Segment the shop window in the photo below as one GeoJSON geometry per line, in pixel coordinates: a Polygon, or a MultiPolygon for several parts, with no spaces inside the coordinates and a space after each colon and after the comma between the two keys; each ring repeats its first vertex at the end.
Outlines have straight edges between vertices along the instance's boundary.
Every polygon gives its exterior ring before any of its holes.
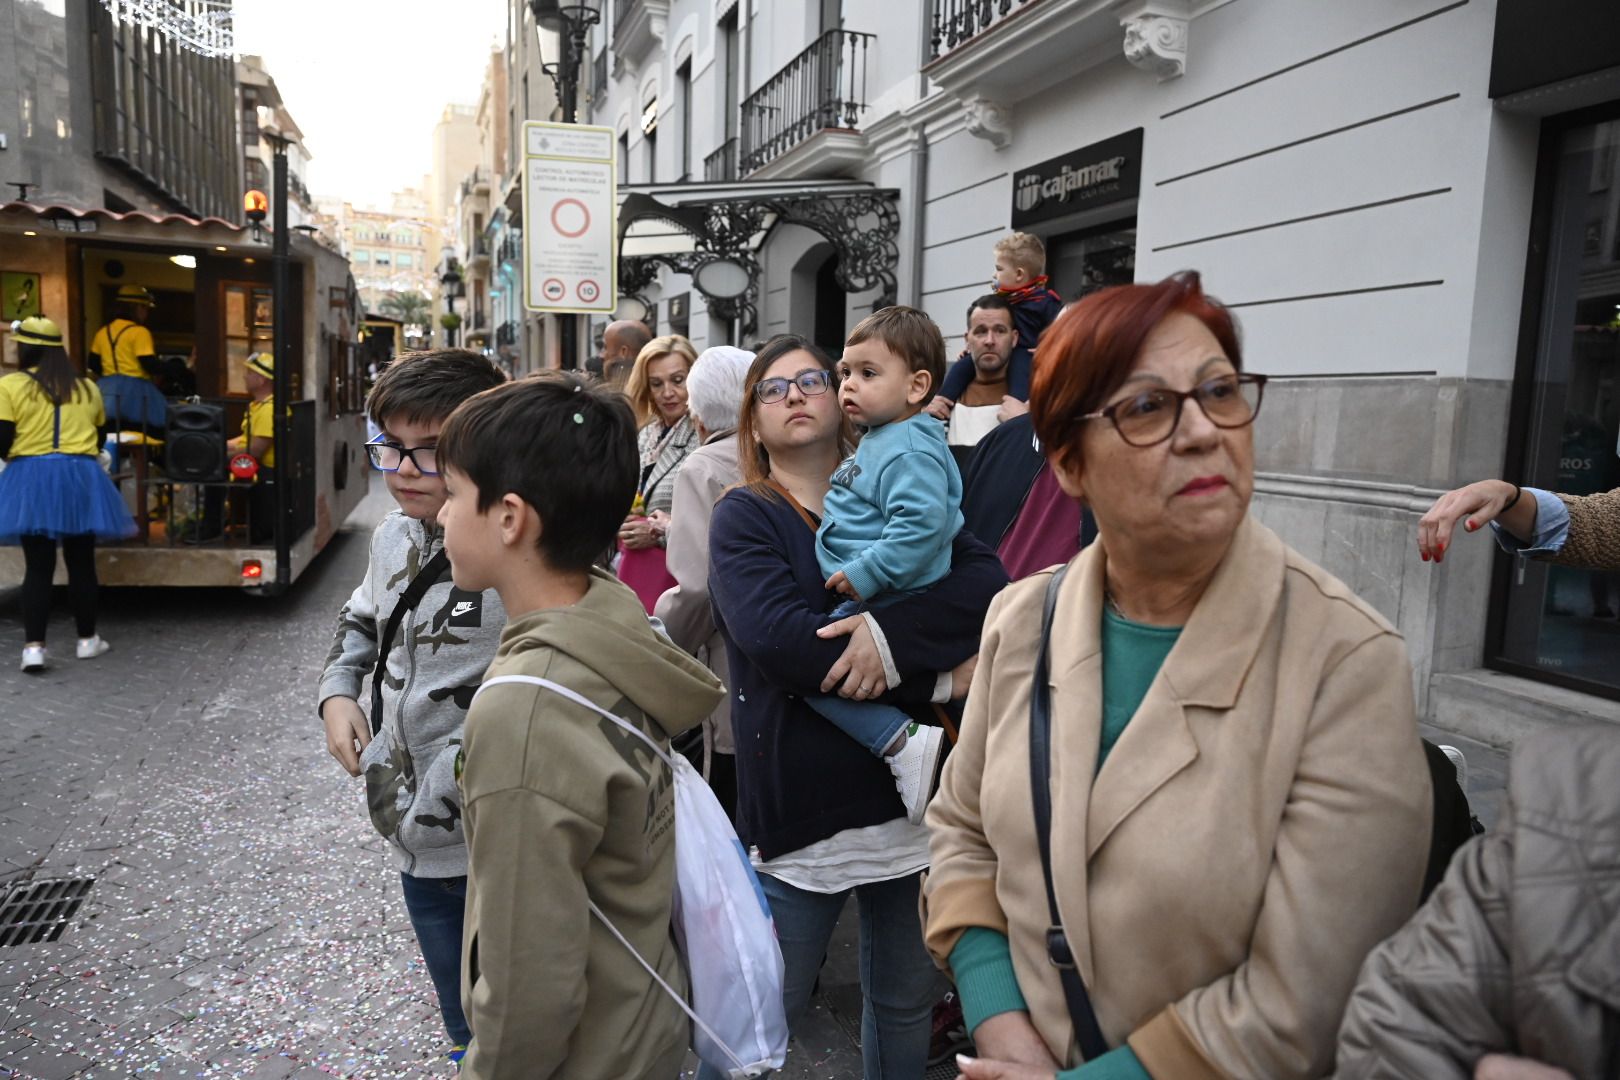
{"type": "Polygon", "coordinates": [[[1136,222],[1134,217],[1046,238],[1047,260],[1046,266],[1051,286],[1066,301],[1073,301],[1102,288],[1134,282],[1135,276],[1136,222]]]}
{"type": "MultiPolygon", "coordinates": [[[[1522,349],[1520,386],[1528,389],[1515,402],[1515,438],[1510,450],[1510,477],[1528,485],[1572,495],[1588,495],[1620,487],[1620,160],[1620,108],[1611,120],[1552,124],[1543,145],[1554,160],[1544,163],[1537,210],[1538,228],[1544,228],[1545,264],[1533,270],[1527,290],[1526,330],[1534,326],[1534,343],[1522,349]]],[[[1493,660],[1501,667],[1620,699],[1620,574],[1589,571],[1512,558],[1499,576],[1493,608],[1493,660]]]]}

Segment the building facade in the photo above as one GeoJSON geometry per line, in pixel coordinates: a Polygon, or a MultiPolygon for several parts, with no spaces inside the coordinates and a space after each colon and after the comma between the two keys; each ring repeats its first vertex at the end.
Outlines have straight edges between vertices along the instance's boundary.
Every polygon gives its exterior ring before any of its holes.
{"type": "Polygon", "coordinates": [[[431,219],[427,200],[421,188],[411,188],[395,193],[388,209],[360,207],[342,200],[318,199],[319,216],[324,230],[335,234],[340,250],[348,258],[366,313],[390,314],[394,306],[388,298],[396,294],[416,294],[429,306],[405,321],[418,328],[417,342],[425,342],[430,335],[431,305],[439,286],[434,259],[439,248],[438,224],[431,219]]]}
{"type": "Polygon", "coordinates": [[[162,33],[113,15],[101,3],[0,0],[0,180],[8,184],[4,196],[44,204],[240,220],[241,181],[234,63],[227,57],[210,57],[166,43],[162,33]]]}
{"type": "MultiPolygon", "coordinates": [[[[274,138],[285,140],[288,165],[288,213],[290,225],[294,227],[313,223],[315,204],[307,182],[309,163],[312,157],[303,141],[303,134],[283,100],[274,80],[259,56],[247,55],[236,62],[243,160],[242,165],[243,187],[270,194],[273,186],[274,138]]],[[[267,220],[271,228],[276,225],[272,200],[271,215],[267,220]]]]}
{"type": "Polygon", "coordinates": [[[958,0],[912,5],[614,0],[593,46],[593,121],[616,128],[621,155],[621,291],[658,331],[686,331],[698,347],[794,330],[832,347],[872,305],[898,301],[927,309],[958,349],[970,300],[990,289],[993,241],[1014,228],[1042,236],[1054,285],[1068,299],[1102,286],[1195,268],[1241,319],[1247,367],[1273,376],[1258,425],[1255,514],[1373,603],[1406,634],[1423,714],[1501,744],[1537,723],[1620,717],[1620,579],[1511,560],[1483,540],[1460,543],[1439,569],[1416,559],[1416,520],[1443,490],[1491,475],[1578,493],[1615,486],[1620,413],[1620,28],[1607,3],[1573,2],[1557,19],[1528,0],[1366,0],[1028,0],[994,5],[958,0]],[[741,298],[694,282],[721,253],[755,275],[741,298]]]}

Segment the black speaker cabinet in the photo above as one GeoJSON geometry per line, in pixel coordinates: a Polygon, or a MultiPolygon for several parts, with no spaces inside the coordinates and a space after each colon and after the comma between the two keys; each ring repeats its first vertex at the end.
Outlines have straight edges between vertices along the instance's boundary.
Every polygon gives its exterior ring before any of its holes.
{"type": "Polygon", "coordinates": [[[165,468],[170,479],[186,482],[217,482],[226,479],[226,453],[223,408],[211,404],[192,403],[171,405],[166,433],[165,468]]]}

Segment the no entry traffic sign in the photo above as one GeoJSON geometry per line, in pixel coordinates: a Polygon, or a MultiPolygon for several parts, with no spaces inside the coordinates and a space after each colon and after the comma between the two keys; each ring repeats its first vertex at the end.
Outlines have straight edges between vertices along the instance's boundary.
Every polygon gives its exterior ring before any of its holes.
{"type": "Polygon", "coordinates": [[[616,237],[613,227],[615,199],[615,135],[612,128],[530,121],[524,125],[524,299],[528,310],[558,313],[611,313],[616,303],[616,237]]]}

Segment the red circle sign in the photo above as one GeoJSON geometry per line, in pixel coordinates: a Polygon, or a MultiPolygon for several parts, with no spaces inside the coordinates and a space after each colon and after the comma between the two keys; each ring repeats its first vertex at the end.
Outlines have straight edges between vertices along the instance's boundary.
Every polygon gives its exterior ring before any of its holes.
{"type": "Polygon", "coordinates": [[[257,459],[250,454],[242,453],[234,456],[230,459],[228,468],[232,476],[239,480],[245,481],[253,479],[257,474],[259,467],[257,459]]]}
{"type": "Polygon", "coordinates": [[[588,304],[596,302],[600,295],[600,287],[596,282],[590,279],[583,279],[576,286],[576,292],[581,301],[588,304]]]}
{"type": "Polygon", "coordinates": [[[589,229],[591,222],[590,212],[585,203],[575,198],[564,198],[555,203],[550,215],[553,228],[562,236],[568,238],[579,238],[589,229]]]}
{"type": "Polygon", "coordinates": [[[546,300],[554,302],[562,300],[565,296],[566,290],[564,283],[558,278],[553,277],[545,279],[541,285],[541,293],[546,300]]]}

